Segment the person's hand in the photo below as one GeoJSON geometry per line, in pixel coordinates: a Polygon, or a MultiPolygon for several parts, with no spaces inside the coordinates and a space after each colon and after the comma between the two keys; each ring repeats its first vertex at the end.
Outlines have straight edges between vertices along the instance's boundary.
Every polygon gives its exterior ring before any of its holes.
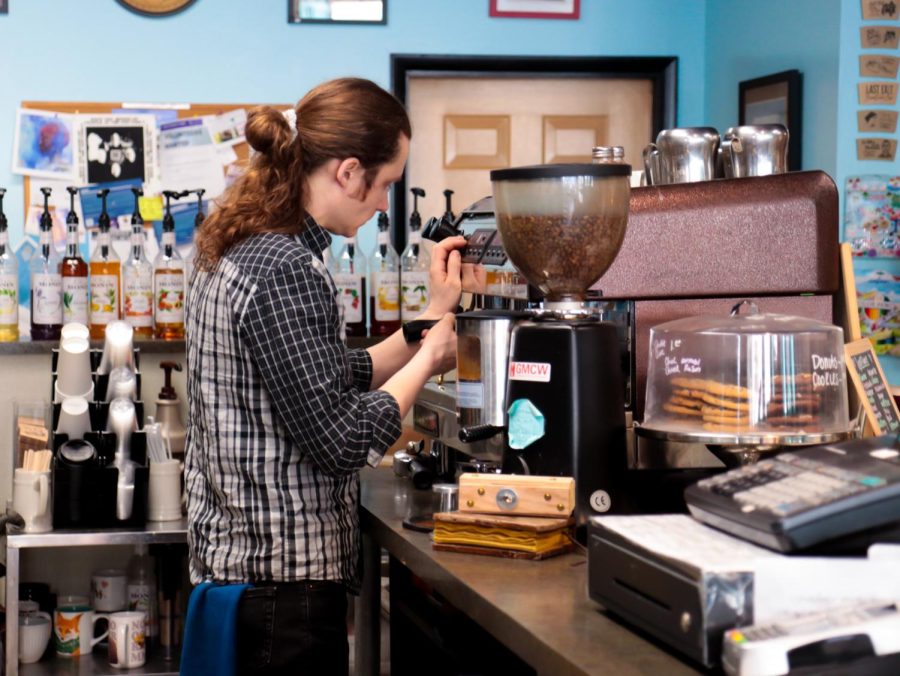
{"type": "Polygon", "coordinates": [[[421,349],[429,355],[432,365],[432,375],[442,374],[456,367],[456,350],[455,315],[447,312],[432,328],[425,331],[421,349]]]}
{"type": "Polygon", "coordinates": [[[462,291],[476,294],[485,294],[487,291],[487,271],[481,264],[463,263],[461,271],[462,291]]]}
{"type": "Polygon", "coordinates": [[[429,304],[422,318],[438,319],[446,313],[455,311],[459,304],[462,289],[461,270],[461,256],[459,250],[465,246],[466,242],[465,238],[461,236],[453,236],[445,239],[433,246],[431,253],[430,282],[430,299],[429,304]]]}

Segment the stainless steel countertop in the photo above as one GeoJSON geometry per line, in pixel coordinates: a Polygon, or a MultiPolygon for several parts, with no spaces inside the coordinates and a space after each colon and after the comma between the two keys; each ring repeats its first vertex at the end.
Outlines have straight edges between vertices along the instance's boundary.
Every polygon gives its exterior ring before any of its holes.
{"type": "Polygon", "coordinates": [[[362,472],[361,521],[364,531],[443,596],[542,674],[664,674],[672,676],[700,673],[659,644],[605,615],[587,594],[587,561],[585,555],[574,553],[540,561],[529,561],[433,551],[429,535],[404,529],[401,522],[408,514],[425,512],[436,498],[432,492],[415,489],[409,480],[397,478],[388,467],[366,470],[362,472]]]}

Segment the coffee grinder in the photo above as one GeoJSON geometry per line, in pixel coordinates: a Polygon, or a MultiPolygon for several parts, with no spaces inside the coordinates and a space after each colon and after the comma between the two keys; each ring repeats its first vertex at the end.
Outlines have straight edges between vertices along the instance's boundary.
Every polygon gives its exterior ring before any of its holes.
{"type": "Polygon", "coordinates": [[[618,508],[620,485],[626,465],[623,383],[619,338],[616,325],[601,319],[597,309],[586,302],[586,293],[612,263],[625,237],[630,193],[630,166],[622,164],[561,164],[504,169],[491,171],[498,236],[515,269],[544,297],[540,306],[520,311],[486,310],[459,314],[457,320],[458,346],[457,405],[461,439],[468,443],[503,435],[503,471],[508,473],[575,477],[576,484],[576,522],[583,527],[590,514],[618,508]]]}

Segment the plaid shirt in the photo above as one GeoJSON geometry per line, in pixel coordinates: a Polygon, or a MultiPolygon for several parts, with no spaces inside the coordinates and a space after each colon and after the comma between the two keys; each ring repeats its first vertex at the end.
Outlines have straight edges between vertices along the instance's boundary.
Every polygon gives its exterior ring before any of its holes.
{"type": "Polygon", "coordinates": [[[191,581],[207,579],[224,582],[332,580],[358,590],[358,535],[359,471],[368,461],[374,465],[402,432],[398,402],[385,391],[369,391],[373,367],[367,350],[348,350],[343,333],[342,313],[335,286],[320,256],[331,241],[328,233],[309,218],[301,235],[268,233],[251,236],[230,249],[212,272],[195,272],[187,302],[186,338],[190,419],[187,431],[186,462],[191,581]]]}

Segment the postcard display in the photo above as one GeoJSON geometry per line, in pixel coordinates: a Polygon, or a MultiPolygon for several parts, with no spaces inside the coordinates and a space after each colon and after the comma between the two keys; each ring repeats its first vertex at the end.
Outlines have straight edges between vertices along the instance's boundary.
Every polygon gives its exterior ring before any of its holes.
{"type": "Polygon", "coordinates": [[[884,0],[859,0],[860,14],[859,60],[856,159],[864,168],[858,174],[847,177],[844,188],[843,240],[849,243],[853,254],[861,334],[872,342],[893,385],[900,385],[900,175],[895,175],[898,134],[898,71],[900,67],[900,3],[884,0]]]}

